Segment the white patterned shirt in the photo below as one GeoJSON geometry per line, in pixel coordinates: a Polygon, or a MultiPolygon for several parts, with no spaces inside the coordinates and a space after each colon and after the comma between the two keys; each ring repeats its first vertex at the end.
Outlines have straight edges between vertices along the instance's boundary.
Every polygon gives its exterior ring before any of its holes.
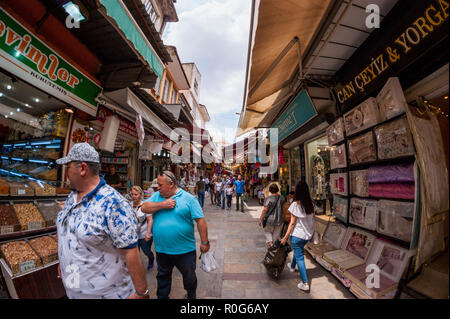
{"type": "Polygon", "coordinates": [[[93,191],[86,195],[77,203],[77,192],[73,191],[67,198],[63,209],[59,212],[57,221],[58,243],[58,251],[63,283],[68,297],[89,299],[102,298],[114,299],[118,298],[123,299],[127,298],[135,292],[134,286],[125,263],[125,259],[121,249],[136,247],[138,239],[136,222],[133,210],[129,202],[114,189],[105,183],[102,175],[99,185],[93,191]]]}

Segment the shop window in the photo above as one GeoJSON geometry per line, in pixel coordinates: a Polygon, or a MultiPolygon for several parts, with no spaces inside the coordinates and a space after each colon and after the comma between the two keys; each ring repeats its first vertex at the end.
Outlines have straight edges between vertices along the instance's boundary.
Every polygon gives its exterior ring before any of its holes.
{"type": "Polygon", "coordinates": [[[169,94],[170,86],[170,80],[166,79],[164,85],[163,93],[163,97],[162,99],[164,103],[168,103],[169,94]]]}
{"type": "Polygon", "coordinates": [[[142,2],[144,6],[147,13],[149,14],[150,18],[150,19],[155,26],[156,28],[160,19],[160,15],[156,8],[156,7],[152,0],[142,0],[142,2]]]}
{"type": "Polygon", "coordinates": [[[161,82],[160,76],[159,78],[158,76],[154,87],[155,93],[158,97],[159,94],[161,82]]]}
{"type": "Polygon", "coordinates": [[[328,141],[327,136],[323,136],[306,144],[306,159],[305,157],[307,168],[307,182],[310,188],[311,196],[315,202],[319,212],[325,212],[329,207],[328,201],[332,195],[330,191],[328,177],[328,172],[330,169],[330,148],[328,145],[328,141]]]}
{"type": "Polygon", "coordinates": [[[290,150],[290,156],[291,166],[290,164],[291,170],[291,186],[292,190],[294,190],[296,185],[301,179],[301,168],[300,153],[300,149],[298,146],[290,150]]]}
{"type": "Polygon", "coordinates": [[[176,102],[176,91],[174,87],[172,91],[171,102],[169,103],[175,104],[176,102]]]}

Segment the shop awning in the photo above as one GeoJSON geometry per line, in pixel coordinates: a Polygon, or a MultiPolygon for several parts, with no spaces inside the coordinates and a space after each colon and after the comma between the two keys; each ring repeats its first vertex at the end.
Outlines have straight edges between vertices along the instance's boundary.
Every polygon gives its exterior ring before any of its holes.
{"type": "MultiPolygon", "coordinates": [[[[106,8],[107,15],[114,19],[117,24],[128,40],[133,44],[136,49],[150,66],[158,77],[162,78],[164,67],[162,62],[149,42],[134,20],[124,4],[121,0],[114,1],[108,0],[99,0],[102,5],[106,8]]],[[[112,51],[111,54],[115,54],[112,51]]]]}
{"type": "MultiPolygon", "coordinates": [[[[118,90],[104,93],[104,96],[116,103],[123,108],[127,110],[131,110],[141,115],[143,120],[147,122],[153,127],[164,135],[171,140],[171,134],[172,130],[164,121],[148,108],[146,104],[129,89],[126,88],[118,90]]],[[[175,143],[177,140],[172,139],[175,143]]]]}
{"type": "MultiPolygon", "coordinates": [[[[375,29],[368,29],[365,24],[368,13],[364,10],[368,4],[376,4],[380,9],[380,22],[398,1],[373,0],[369,2],[364,0],[336,1],[320,1],[300,0],[281,4],[275,0],[255,0],[252,12],[252,23],[250,33],[244,101],[238,127],[238,136],[253,128],[262,127],[269,127],[282,109],[296,95],[300,77],[316,81],[320,86],[327,87],[327,83],[346,61],[375,29]],[[300,66],[302,70],[300,75],[300,66]]],[[[318,108],[315,99],[313,103],[318,108]]]]}

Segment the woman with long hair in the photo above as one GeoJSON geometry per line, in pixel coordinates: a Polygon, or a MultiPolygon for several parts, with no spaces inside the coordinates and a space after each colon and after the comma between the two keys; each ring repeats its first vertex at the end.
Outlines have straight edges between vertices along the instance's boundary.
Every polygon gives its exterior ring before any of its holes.
{"type": "Polygon", "coordinates": [[[296,187],[294,199],[288,210],[291,214],[290,224],[289,225],[285,235],[281,241],[282,244],[285,245],[290,235],[292,249],[293,247],[294,254],[290,270],[295,271],[296,264],[298,265],[301,281],[297,286],[300,290],[309,291],[309,286],[304,258],[304,247],[308,241],[312,238],[314,231],[314,206],[310,194],[308,186],[305,181],[300,181],[296,187]]]}
{"type": "Polygon", "coordinates": [[[151,214],[146,214],[141,211],[141,207],[143,203],[143,189],[139,186],[133,186],[131,189],[131,195],[133,203],[133,208],[135,215],[137,224],[138,238],[138,247],[142,250],[149,260],[147,270],[149,270],[153,267],[154,261],[154,256],[151,248],[153,241],[152,230],[153,218],[151,214]]]}

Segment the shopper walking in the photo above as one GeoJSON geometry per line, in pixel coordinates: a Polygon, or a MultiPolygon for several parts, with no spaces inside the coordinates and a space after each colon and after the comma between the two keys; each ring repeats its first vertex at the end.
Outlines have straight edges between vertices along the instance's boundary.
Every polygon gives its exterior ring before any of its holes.
{"type": "Polygon", "coordinates": [[[151,248],[153,241],[152,232],[153,216],[145,214],[141,211],[141,207],[143,203],[143,191],[140,186],[133,186],[131,189],[131,196],[133,203],[133,208],[135,215],[137,224],[138,242],[138,246],[144,253],[148,259],[148,263],[147,270],[153,269],[154,260],[154,256],[151,248]]]}
{"type": "Polygon", "coordinates": [[[290,267],[292,272],[295,268],[296,264],[298,265],[301,281],[298,285],[298,288],[305,291],[309,291],[309,286],[304,259],[304,247],[308,241],[312,238],[314,231],[314,206],[309,191],[308,185],[303,181],[301,181],[297,184],[293,202],[289,208],[289,212],[291,213],[291,220],[287,231],[281,242],[284,246],[290,235],[291,245],[294,251],[294,256],[290,267]]]}
{"type": "Polygon", "coordinates": [[[223,188],[223,184],[221,176],[218,176],[216,181],[215,184],[216,201],[216,205],[219,209],[221,205],[222,192],[223,188]]]}
{"type": "Polygon", "coordinates": [[[267,245],[269,249],[277,239],[279,240],[281,236],[281,232],[283,228],[283,212],[282,208],[284,204],[284,198],[279,194],[280,190],[276,184],[271,184],[269,187],[269,196],[266,198],[259,222],[259,226],[263,227],[267,245]],[[266,224],[264,227],[264,219],[266,219],[266,224]]]}
{"type": "Polygon", "coordinates": [[[209,192],[210,190],[210,181],[208,177],[206,177],[204,181],[205,183],[205,192],[209,192]]]}
{"type": "Polygon", "coordinates": [[[233,193],[233,188],[231,183],[228,183],[226,186],[225,193],[226,191],[227,206],[227,210],[231,210],[231,206],[233,193]]]}
{"type": "Polygon", "coordinates": [[[211,201],[211,205],[215,205],[216,204],[215,191],[215,186],[216,178],[217,177],[213,176],[210,182],[210,193],[211,201]]]}
{"type": "Polygon", "coordinates": [[[194,221],[196,222],[201,241],[200,251],[205,254],[210,248],[208,239],[207,224],[202,210],[196,198],[189,193],[181,189],[177,186],[176,179],[173,173],[169,171],[164,171],[158,177],[159,191],[148,201],[145,202],[140,209],[145,213],[153,214],[153,231],[158,269],[157,278],[157,297],[160,299],[168,299],[171,289],[172,275],[173,267],[177,267],[183,277],[183,285],[187,292],[187,298],[192,299],[196,299],[197,278],[195,273],[196,265],[196,241],[194,231],[194,221]],[[166,202],[168,204],[173,208],[167,208],[166,202]]]}
{"type": "Polygon", "coordinates": [[[205,188],[206,186],[202,176],[200,176],[200,178],[196,185],[196,193],[198,197],[198,200],[202,209],[203,209],[204,205],[205,193],[205,188]]]}
{"type": "Polygon", "coordinates": [[[57,164],[66,166],[66,172],[73,190],[69,195],[62,210],[58,215],[57,224],[59,267],[59,272],[68,297],[89,299],[94,298],[148,298],[149,293],[139,252],[137,247],[138,239],[136,223],[132,207],[128,201],[109,185],[107,185],[103,177],[99,175],[99,155],[95,149],[87,143],[78,143],[73,146],[66,157],[57,160],[57,164]]]}
{"type": "Polygon", "coordinates": [[[242,196],[246,191],[245,181],[243,180],[241,175],[238,175],[238,179],[234,182],[233,191],[236,195],[236,211],[239,211],[239,202],[241,202],[241,212],[244,213],[244,204],[242,198],[242,196]]]}

